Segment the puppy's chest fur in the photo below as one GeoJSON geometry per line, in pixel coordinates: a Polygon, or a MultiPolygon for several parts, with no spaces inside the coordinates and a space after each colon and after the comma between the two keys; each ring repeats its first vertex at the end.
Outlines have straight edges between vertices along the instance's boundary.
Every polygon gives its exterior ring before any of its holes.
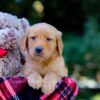
{"type": "Polygon", "coordinates": [[[38,63],[34,61],[29,61],[31,62],[27,61],[22,71],[22,73],[26,76],[30,75],[32,73],[37,72],[41,75],[44,76],[46,74],[51,73],[49,72],[58,73],[63,69],[64,65],[64,63],[62,58],[58,58],[54,60],[54,61],[42,63],[38,62],[38,63]],[[60,61],[61,63],[61,65],[57,62],[60,61]]]}
{"type": "Polygon", "coordinates": [[[31,64],[27,63],[25,65],[24,74],[27,75],[31,74],[29,73],[37,72],[42,75],[44,75],[52,71],[53,71],[52,63],[50,64],[44,64],[37,62],[39,63],[33,62],[29,63],[31,64]]]}

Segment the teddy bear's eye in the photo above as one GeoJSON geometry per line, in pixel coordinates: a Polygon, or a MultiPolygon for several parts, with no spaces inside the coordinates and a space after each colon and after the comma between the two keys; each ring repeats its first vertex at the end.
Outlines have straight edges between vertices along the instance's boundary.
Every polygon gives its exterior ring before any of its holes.
{"type": "Polygon", "coordinates": [[[3,29],[1,26],[0,29],[3,29]]]}
{"type": "Polygon", "coordinates": [[[33,35],[32,40],[35,40],[37,38],[34,36],[33,35]]]}

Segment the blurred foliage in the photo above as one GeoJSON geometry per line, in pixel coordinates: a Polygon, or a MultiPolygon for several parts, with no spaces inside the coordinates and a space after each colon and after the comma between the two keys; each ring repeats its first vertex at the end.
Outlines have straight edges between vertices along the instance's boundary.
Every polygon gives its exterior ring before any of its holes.
{"type": "Polygon", "coordinates": [[[97,22],[95,18],[93,17],[89,18],[91,17],[87,18],[87,20],[84,25],[84,36],[70,35],[63,36],[64,44],[64,50],[63,54],[65,59],[65,62],[69,64],[69,66],[77,64],[81,65],[80,66],[80,67],[82,66],[81,70],[84,69],[85,69],[92,70],[92,72],[90,71],[91,72],[87,72],[87,70],[86,71],[85,73],[85,70],[84,70],[85,74],[89,74],[93,76],[91,77],[96,76],[93,74],[96,74],[96,71],[100,70],[100,51],[99,53],[100,49],[100,32],[98,30],[97,26],[97,22]]]}
{"type": "Polygon", "coordinates": [[[100,100],[100,93],[97,94],[90,99],[92,100],[100,100]]]}
{"type": "MultiPolygon", "coordinates": [[[[90,16],[86,18],[88,19],[84,22],[84,35],[82,36],[78,36],[72,33],[68,34],[70,35],[63,34],[64,48],[63,56],[64,56],[66,64],[68,65],[69,72],[69,76],[70,75],[77,80],[81,80],[85,79],[88,80],[88,79],[96,81],[100,83],[100,34],[99,25],[97,21],[97,18],[93,16],[90,16]],[[98,74],[99,72],[99,76],[98,78],[98,74]]],[[[87,90],[80,90],[77,98],[75,99],[78,100],[98,100],[100,99],[100,95],[96,93],[100,93],[100,91],[94,92],[94,90],[90,90],[86,89],[87,90]]]]}
{"type": "MultiPolygon", "coordinates": [[[[60,30],[66,32],[70,32],[70,31],[74,32],[78,34],[82,34],[82,24],[84,21],[81,5],[81,1],[79,0],[3,0],[1,4],[0,2],[0,10],[6,12],[8,12],[16,15],[20,17],[21,17],[25,16],[24,17],[28,18],[31,24],[42,21],[45,22],[47,22],[55,26],[60,30]],[[40,11],[36,9],[40,7],[38,6],[41,6],[42,5],[44,9],[43,10],[40,14],[40,11]],[[38,2],[38,3],[35,2],[39,1],[38,2]]],[[[41,7],[40,8],[41,10],[41,7]]]]}

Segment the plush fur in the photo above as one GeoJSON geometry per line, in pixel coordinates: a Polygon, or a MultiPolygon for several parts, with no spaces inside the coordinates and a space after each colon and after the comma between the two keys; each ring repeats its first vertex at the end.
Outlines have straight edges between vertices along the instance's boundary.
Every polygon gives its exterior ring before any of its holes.
{"type": "Polygon", "coordinates": [[[18,74],[22,65],[21,64],[21,57],[19,48],[19,44],[26,30],[29,26],[29,24],[27,20],[28,19],[22,18],[20,19],[13,15],[6,13],[0,12],[0,48],[7,50],[9,52],[6,55],[0,58],[0,76],[12,76],[17,74],[17,72],[18,74]]]}
{"type": "Polygon", "coordinates": [[[62,58],[63,45],[61,37],[62,33],[59,31],[54,27],[46,23],[38,23],[28,28],[24,37],[22,41],[21,49],[24,54],[25,54],[25,58],[26,62],[25,65],[22,70],[21,73],[27,77],[28,78],[28,82],[30,86],[37,89],[41,88],[44,93],[50,93],[54,91],[57,81],[61,79],[62,77],[67,75],[67,70],[65,66],[63,56],[62,58]],[[40,54],[37,54],[35,50],[38,46],[42,47],[43,50],[42,51],[40,54]]]}

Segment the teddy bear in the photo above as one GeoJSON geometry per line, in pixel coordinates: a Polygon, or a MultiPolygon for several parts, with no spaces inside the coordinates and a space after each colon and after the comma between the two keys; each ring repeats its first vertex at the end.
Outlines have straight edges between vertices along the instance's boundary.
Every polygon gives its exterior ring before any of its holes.
{"type": "Polygon", "coordinates": [[[30,26],[28,20],[25,18],[18,18],[18,17],[11,14],[6,13],[2,12],[0,12],[0,77],[3,76],[3,77],[8,76],[8,77],[17,75],[20,71],[21,67],[23,66],[21,62],[21,58],[20,45],[21,40],[24,35],[25,32],[28,27],[30,26]]]}

